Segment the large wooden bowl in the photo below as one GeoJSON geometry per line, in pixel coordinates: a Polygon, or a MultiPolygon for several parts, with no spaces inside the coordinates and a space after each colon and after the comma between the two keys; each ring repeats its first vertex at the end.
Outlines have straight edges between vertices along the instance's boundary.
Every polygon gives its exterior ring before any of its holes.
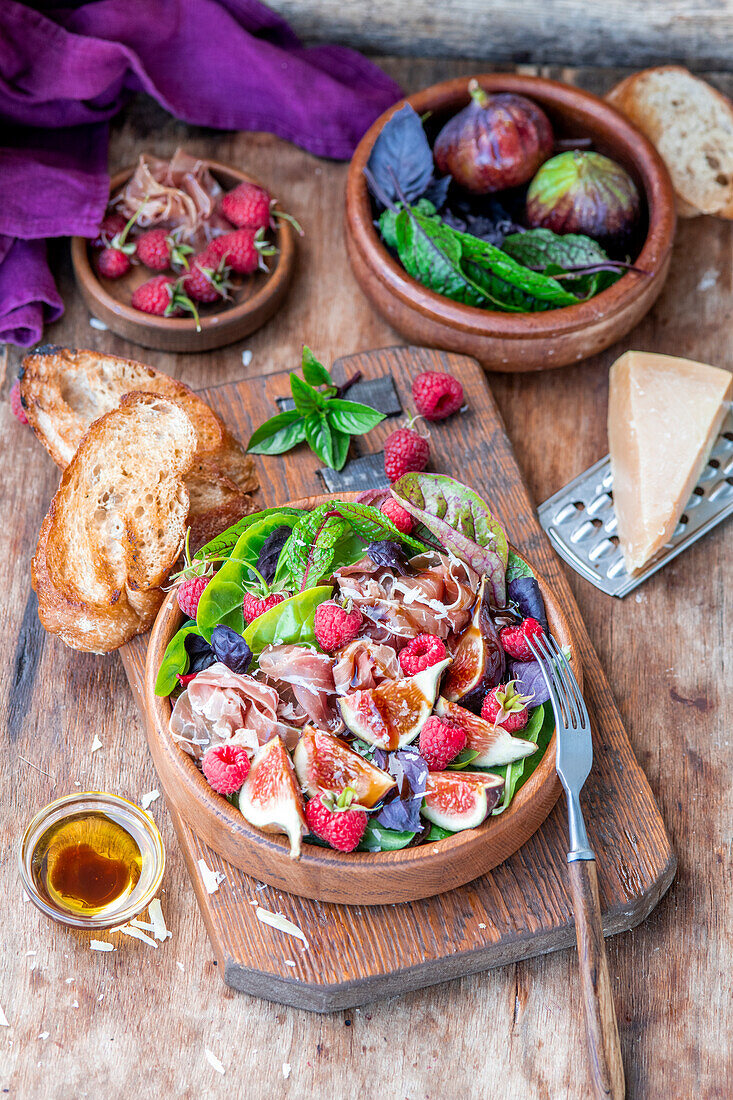
{"type": "MultiPolygon", "coordinates": [[[[211,789],[191,757],[169,736],[170,701],[154,695],[155,680],[166,646],[184,619],[172,591],[162,606],[152,630],[147,656],[145,679],[145,703],[148,721],[148,738],[154,762],[167,799],[195,833],[233,865],[260,880],[291,893],[330,902],[358,905],[374,905],[411,901],[435,895],[467,883],[503,862],[533,835],[555,805],[561,789],[555,768],[555,733],[536,770],[503,814],[489,818],[480,826],[438,842],[392,852],[346,854],[304,843],[299,861],[289,858],[289,843],[283,835],[265,833],[249,825],[235,807],[211,789]]],[[[560,644],[571,646],[575,674],[582,688],[582,670],[577,660],[578,649],[568,621],[544,579],[537,573],[546,608],[550,630],[560,644]]],[[[329,498],[326,494],[292,502],[297,507],[314,507],[329,498]]]]}
{"type": "MultiPolygon", "coordinates": [[[[141,265],[135,265],[122,279],[112,280],[100,276],[93,261],[94,250],[89,240],[82,237],[72,237],[71,254],[75,277],[83,299],[93,316],[104,322],[111,331],[142,346],[170,352],[199,352],[227,345],[243,338],[262,326],[282,304],[293,274],[296,254],[295,232],[285,219],[278,219],[273,234],[278,254],[267,259],[269,272],[258,272],[251,276],[237,277],[231,300],[222,303],[221,307],[201,306],[201,331],[197,331],[193,317],[169,318],[149,315],[131,307],[131,297],[137,287],[155,274],[141,265]]],[[[246,180],[262,187],[257,180],[234,167],[205,159],[206,166],[226,191],[246,180]]],[[[111,180],[111,194],[115,194],[133,173],[134,166],[117,173],[111,180]]]]}
{"type": "MultiPolygon", "coordinates": [[[[557,137],[591,137],[594,148],[624,165],[635,180],[646,203],[648,230],[635,264],[647,274],[627,273],[615,284],[587,302],[546,312],[517,314],[485,310],[455,302],[429,290],[411,278],[383,245],[374,225],[374,216],[363,172],[377,136],[391,115],[405,104],[404,100],[383,114],[372,126],[358,146],[349,169],[346,194],[346,228],[348,253],[357,281],[376,310],[409,341],[472,355],[488,370],[507,372],[542,370],[560,367],[595,355],[625,335],[647,313],[659,294],[668,273],[676,221],[674,195],[668,171],[649,140],[609,104],[589,93],[555,81],[528,76],[484,73],[475,78],[489,92],[512,92],[532,97],[549,115],[557,137]]],[[[469,102],[468,77],[437,84],[406,99],[421,116],[430,111],[431,134],[469,102]]]]}

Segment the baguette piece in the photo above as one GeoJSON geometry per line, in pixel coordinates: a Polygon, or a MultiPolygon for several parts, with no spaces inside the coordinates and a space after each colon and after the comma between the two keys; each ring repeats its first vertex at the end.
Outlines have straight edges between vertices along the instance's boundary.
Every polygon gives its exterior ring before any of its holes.
{"type": "Polygon", "coordinates": [[[32,566],[32,584],[38,595],[39,617],[46,630],[57,635],[73,649],[107,653],[150,627],[164,596],[162,586],[183,545],[189,502],[184,478],[195,457],[198,435],[186,413],[177,405],[154,394],[132,393],[124,395],[118,407],[94,422],[67,467],[42,526],[32,566]]]}
{"type": "Polygon", "coordinates": [[[606,99],[648,136],[667,165],[678,200],[678,212],[683,217],[693,217],[702,212],[733,220],[733,102],[682,66],[669,65],[645,70],[627,77],[607,94],[606,99]]]}
{"type": "Polygon", "coordinates": [[[258,487],[254,459],[246,454],[214,411],[186,385],[146,365],[116,356],[87,350],[46,345],[33,350],[23,361],[20,384],[22,402],[33,430],[55,463],[64,470],[71,460],[81,439],[95,420],[118,406],[123,394],[135,391],[156,394],[180,406],[192,422],[198,437],[195,459],[187,476],[190,499],[191,544],[194,549],[256,507],[248,495],[258,487]]]}

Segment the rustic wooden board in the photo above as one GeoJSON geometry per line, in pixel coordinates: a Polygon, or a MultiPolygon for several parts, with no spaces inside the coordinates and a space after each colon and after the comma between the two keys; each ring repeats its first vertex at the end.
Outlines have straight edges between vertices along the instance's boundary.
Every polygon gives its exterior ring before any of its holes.
{"type": "MultiPolygon", "coordinates": [[[[178,817],[167,800],[223,977],[234,988],[316,1012],[344,1008],[565,947],[575,941],[566,880],[566,824],[562,801],[533,838],[502,866],[465,887],[410,905],[353,908],[314,902],[265,887],[221,860],[178,817]],[[266,926],[256,918],[253,902],[283,913],[306,933],[308,948],[266,926]],[[215,895],[206,895],[197,864],[200,859],[227,876],[215,895]]],[[[515,545],[528,552],[554,588],[578,637],[586,680],[585,692],[594,727],[596,751],[594,770],[583,795],[591,842],[598,854],[605,934],[626,930],[645,918],[671,883],[677,864],[644,774],[635,759],[607,683],[557,558],[542,532],[483,371],[473,359],[422,348],[393,348],[352,356],[339,362],[340,373],[361,369],[368,378],[391,373],[406,410],[410,407],[410,379],[422,369],[448,370],[463,380],[469,412],[432,428],[432,468],[458,474],[491,501],[515,545]]],[[[287,392],[287,374],[276,374],[202,391],[205,397],[242,440],[273,410],[276,398],[287,392]]],[[[317,460],[303,447],[286,458],[259,459],[263,507],[318,490],[317,460]]],[[[139,638],[121,654],[136,698],[140,701],[146,641],[139,638]]],[[[376,451],[393,426],[388,419],[357,447],[376,451]]]]}

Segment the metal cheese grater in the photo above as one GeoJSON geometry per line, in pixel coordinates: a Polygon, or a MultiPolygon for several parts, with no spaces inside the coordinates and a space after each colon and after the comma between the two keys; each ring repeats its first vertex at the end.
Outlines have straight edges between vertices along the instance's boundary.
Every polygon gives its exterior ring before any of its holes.
{"type": "Polygon", "coordinates": [[[540,522],[560,556],[578,573],[607,594],[619,597],[625,596],[733,512],[733,410],[729,412],[696,487],[670,540],[655,559],[632,577],[627,573],[618,543],[612,493],[613,485],[609,456],[603,458],[539,506],[538,513],[540,522]]]}

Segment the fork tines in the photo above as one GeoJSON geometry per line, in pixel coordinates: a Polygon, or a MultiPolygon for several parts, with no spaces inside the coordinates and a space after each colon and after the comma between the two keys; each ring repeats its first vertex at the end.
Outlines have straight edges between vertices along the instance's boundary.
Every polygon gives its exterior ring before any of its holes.
{"type": "Polygon", "coordinates": [[[581,729],[589,724],[588,712],[575,676],[565,655],[552,636],[543,633],[529,638],[528,642],[541,668],[548,687],[553,707],[568,729],[581,729]]]}

